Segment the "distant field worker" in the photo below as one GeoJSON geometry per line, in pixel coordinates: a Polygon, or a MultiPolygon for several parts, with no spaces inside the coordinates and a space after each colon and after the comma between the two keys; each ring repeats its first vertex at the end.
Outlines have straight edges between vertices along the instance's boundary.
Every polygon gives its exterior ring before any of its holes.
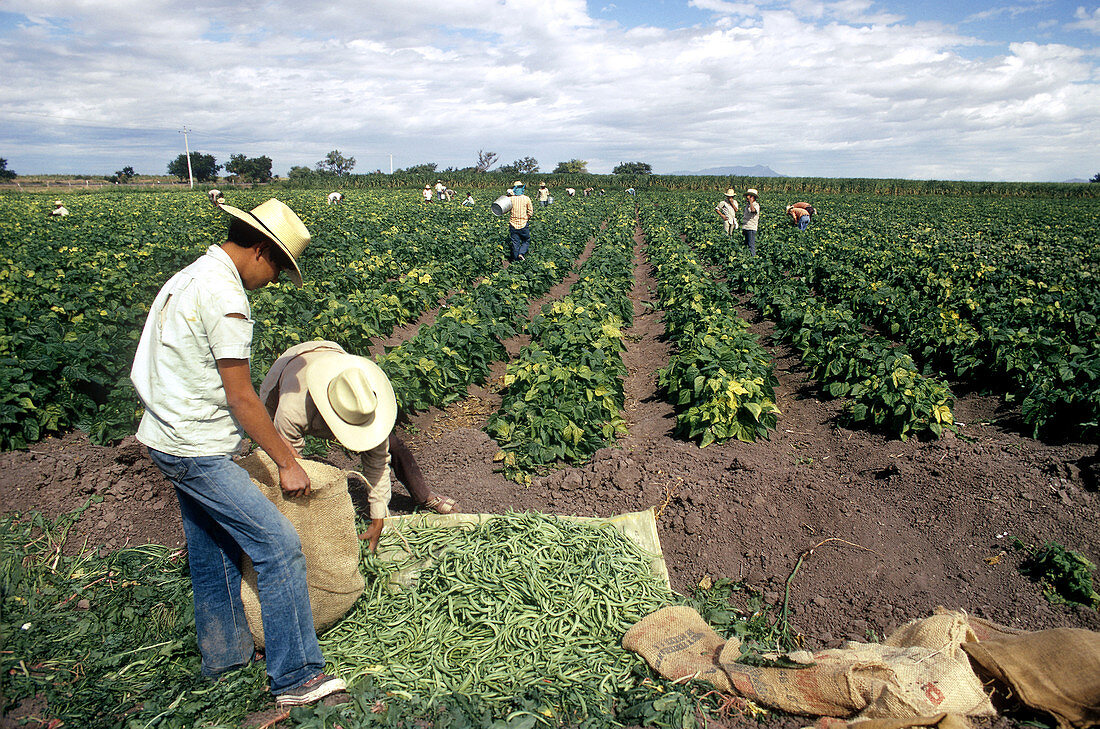
{"type": "Polygon", "coordinates": [[[738,215],[739,207],[736,197],[736,191],[732,188],[728,188],[725,192],[725,199],[718,204],[715,209],[718,214],[723,221],[724,232],[728,235],[732,235],[738,228],[737,213],[738,215]]]}
{"type": "Polygon", "coordinates": [[[336,205],[342,202],[344,198],[343,194],[339,192],[330,192],[327,197],[327,204],[331,206],[336,205]]]}
{"type": "Polygon", "coordinates": [[[748,246],[751,255],[755,258],[756,252],[756,237],[760,212],[760,207],[757,201],[758,193],[756,189],[750,188],[745,192],[746,204],[741,223],[741,227],[746,245],[748,246]]]}
{"type": "Polygon", "coordinates": [[[550,194],[545,182],[541,182],[537,194],[540,206],[545,207],[550,204],[550,194]]]}
{"type": "Polygon", "coordinates": [[[215,189],[211,189],[208,193],[209,198],[212,204],[216,206],[221,205],[225,203],[225,199],[220,190],[215,189]]]}
{"type": "Polygon", "coordinates": [[[801,202],[786,206],[786,213],[792,225],[796,226],[801,230],[806,230],[810,222],[811,218],[816,212],[814,208],[807,203],[801,202]]]}
{"type": "Polygon", "coordinates": [[[471,206],[475,205],[475,201],[471,193],[468,192],[466,197],[461,204],[464,206],[471,206]]]}
{"type": "Polygon", "coordinates": [[[573,197],[576,193],[576,189],[572,187],[568,187],[564,190],[569,197],[573,197]]]}
{"type": "Polygon", "coordinates": [[[62,200],[54,200],[54,208],[49,214],[50,216],[59,217],[63,217],[69,215],[69,211],[64,206],[62,200]]]}
{"type": "Polygon", "coordinates": [[[424,202],[429,203],[432,201],[432,190],[430,184],[426,184],[422,193],[424,202]]]}
{"type": "Polygon", "coordinates": [[[513,201],[509,219],[509,234],[511,245],[511,261],[522,261],[529,249],[530,239],[529,221],[533,214],[533,204],[530,198],[524,194],[525,188],[523,182],[518,180],[513,183],[512,190],[513,201]]]}
{"type": "Polygon", "coordinates": [[[446,187],[438,178],[434,187],[436,194],[437,199],[440,201],[445,201],[446,197],[446,187]]]}
{"type": "Polygon", "coordinates": [[[442,514],[451,513],[455,507],[454,499],[434,494],[426,485],[423,475],[410,450],[393,432],[397,409],[393,388],[383,371],[370,359],[349,354],[334,342],[318,340],[292,346],[274,362],[259,389],[259,396],[279,433],[294,449],[302,450],[306,435],[337,441],[345,448],[360,455],[362,471],[369,483],[368,494],[370,525],[360,538],[366,540],[371,550],[376,548],[391,497],[390,459],[398,479],[405,485],[416,504],[442,514]]]}

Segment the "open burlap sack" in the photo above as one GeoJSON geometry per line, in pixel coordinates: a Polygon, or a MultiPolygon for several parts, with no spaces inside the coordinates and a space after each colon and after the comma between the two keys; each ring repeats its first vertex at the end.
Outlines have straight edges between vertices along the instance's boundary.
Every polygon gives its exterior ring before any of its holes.
{"type": "MultiPolygon", "coordinates": [[[[253,481],[290,521],[298,533],[306,561],[308,591],[315,628],[319,635],[342,618],[363,591],[365,583],[359,569],[359,542],[356,529],[354,506],[348,490],[348,477],[362,479],[361,475],[325,464],[307,460],[298,461],[311,479],[311,495],[303,497],[286,498],[279,484],[278,468],[265,452],[258,450],[237,462],[247,470],[253,481]]],[[[259,648],[265,645],[255,570],[246,556],[242,568],[241,595],[250,629],[259,648]]]]}
{"type": "Polygon", "coordinates": [[[1063,729],[1100,726],[1100,633],[1082,629],[1060,628],[964,644],[963,649],[993,677],[1009,687],[1014,695],[1026,705],[1051,713],[1063,729]]]}
{"type": "Polygon", "coordinates": [[[738,641],[724,642],[693,609],[673,606],[651,614],[630,629],[624,637],[622,646],[640,653],[652,667],[671,680],[692,675],[769,707],[797,714],[851,718],[905,718],[930,716],[938,714],[993,715],[995,711],[964,654],[960,663],[957,643],[929,647],[850,643],[843,648],[793,656],[796,662],[813,661],[804,668],[762,667],[736,663],[742,652],[738,641]]]}

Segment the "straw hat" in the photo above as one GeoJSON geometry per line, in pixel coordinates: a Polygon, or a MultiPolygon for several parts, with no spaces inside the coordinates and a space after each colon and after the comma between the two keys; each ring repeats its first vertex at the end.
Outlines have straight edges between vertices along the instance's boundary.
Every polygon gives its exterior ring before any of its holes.
{"type": "Polygon", "coordinates": [[[55,200],[53,204],[56,206],[61,206],[63,205],[63,201],[61,200],[55,200]]]}
{"type": "Polygon", "coordinates": [[[546,187],[546,183],[544,182],[540,182],[539,185],[539,187],[546,187]]]}
{"type": "Polygon", "coordinates": [[[753,196],[754,198],[758,198],[758,194],[757,190],[753,188],[748,188],[750,189],[747,189],[745,194],[753,196]]]}
{"type": "Polygon", "coordinates": [[[344,353],[331,352],[315,358],[306,367],[303,374],[310,395],[318,411],[338,441],[351,451],[361,452],[373,449],[387,439],[396,422],[397,406],[394,391],[385,373],[370,359],[344,353]]]}
{"type": "Polygon", "coordinates": [[[735,197],[736,193],[734,189],[732,188],[728,188],[725,192],[725,196],[728,197],[735,197]]]}
{"type": "Polygon", "coordinates": [[[297,260],[311,240],[310,233],[297,215],[287,205],[273,198],[247,212],[228,205],[220,205],[221,209],[233,217],[249,225],[273,241],[291,262],[293,269],[288,271],[288,275],[297,287],[302,287],[301,273],[297,260]]]}

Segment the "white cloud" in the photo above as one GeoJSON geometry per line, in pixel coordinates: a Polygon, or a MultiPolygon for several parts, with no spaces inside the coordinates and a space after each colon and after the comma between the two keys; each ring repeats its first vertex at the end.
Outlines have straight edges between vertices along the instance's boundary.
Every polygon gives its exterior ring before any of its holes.
{"type": "Polygon", "coordinates": [[[1096,34],[1100,34],[1100,7],[1094,8],[1091,13],[1084,7],[1078,7],[1075,12],[1074,16],[1077,20],[1074,22],[1067,24],[1067,28],[1085,30],[1096,34]]]}
{"type": "MultiPolygon", "coordinates": [[[[391,152],[398,167],[428,161],[457,166],[472,165],[478,149],[497,151],[504,162],[532,154],[549,170],[560,160],[587,158],[593,171],[608,171],[622,160],[643,160],[662,170],[763,163],[790,175],[921,177],[1064,179],[1081,164],[1100,165],[1092,144],[1093,112],[1099,107],[1096,52],[1059,44],[1015,43],[993,57],[967,59],[959,50],[980,42],[942,23],[909,20],[870,0],[794,0],[785,4],[692,0],[690,6],[713,13],[713,23],[672,30],[650,25],[629,29],[589,16],[583,0],[551,0],[535,4],[513,0],[384,0],[357,12],[346,4],[314,3],[308,13],[292,2],[201,0],[197,7],[175,0],[116,2],[119,11],[104,15],[91,0],[8,0],[6,10],[37,18],[0,34],[6,107],[45,116],[0,115],[0,141],[13,169],[22,169],[15,147],[44,159],[73,160],[42,171],[90,171],[82,160],[99,160],[106,172],[128,163],[144,171],[159,171],[181,150],[176,130],[185,123],[195,130],[191,146],[225,160],[232,153],[272,155],[277,173],[297,164],[311,165],[334,147],[359,159],[361,169],[387,168],[391,152]],[[58,120],[65,116],[121,130],[113,136],[58,120]]],[[[1093,18],[1080,9],[1079,23],[1093,18]]]]}

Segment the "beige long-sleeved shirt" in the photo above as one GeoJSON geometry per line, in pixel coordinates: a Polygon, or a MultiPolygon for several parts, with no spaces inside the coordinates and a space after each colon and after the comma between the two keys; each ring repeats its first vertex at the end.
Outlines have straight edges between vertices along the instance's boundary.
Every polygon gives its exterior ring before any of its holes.
{"type": "MultiPolygon", "coordinates": [[[[346,352],[337,343],[318,340],[303,343],[289,349],[280,356],[272,366],[260,387],[259,394],[278,431],[297,449],[302,449],[305,435],[334,439],[326,423],[313,404],[305,382],[304,371],[310,361],[333,351],[346,352]]],[[[369,483],[368,499],[371,520],[388,517],[388,505],[391,497],[390,454],[387,439],[373,449],[360,453],[362,473],[369,483]]]]}

